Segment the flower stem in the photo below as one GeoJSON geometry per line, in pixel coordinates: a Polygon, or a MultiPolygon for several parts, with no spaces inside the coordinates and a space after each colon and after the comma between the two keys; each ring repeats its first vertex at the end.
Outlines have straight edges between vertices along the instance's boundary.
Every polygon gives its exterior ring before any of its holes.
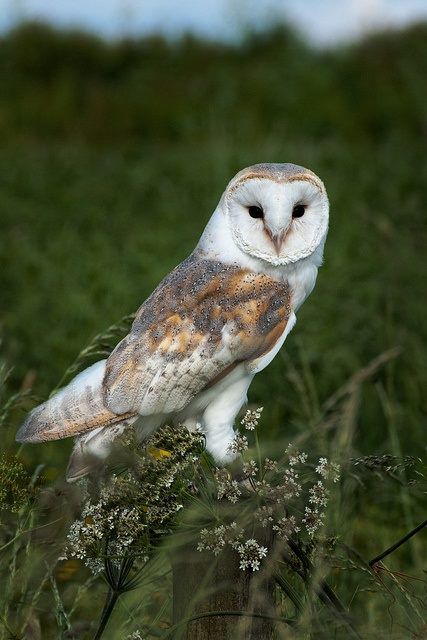
{"type": "Polygon", "coordinates": [[[117,602],[120,592],[115,591],[110,588],[108,592],[104,608],[102,612],[101,617],[98,628],[94,637],[93,640],[99,640],[101,637],[105,629],[110,617],[117,602]]]}
{"type": "Polygon", "coordinates": [[[257,453],[259,468],[260,477],[262,478],[263,476],[263,470],[261,453],[257,429],[255,429],[255,441],[257,453]]]}

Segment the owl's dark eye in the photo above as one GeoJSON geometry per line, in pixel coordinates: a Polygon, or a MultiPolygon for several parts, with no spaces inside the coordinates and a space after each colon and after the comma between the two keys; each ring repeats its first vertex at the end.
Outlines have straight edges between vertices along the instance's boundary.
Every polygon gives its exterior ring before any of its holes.
{"type": "Polygon", "coordinates": [[[263,219],[264,215],[263,209],[257,206],[250,206],[248,207],[249,215],[253,218],[259,218],[263,219]]]}
{"type": "Polygon", "coordinates": [[[293,207],[292,217],[294,218],[298,218],[303,216],[305,212],[306,207],[302,204],[298,204],[293,207]]]}

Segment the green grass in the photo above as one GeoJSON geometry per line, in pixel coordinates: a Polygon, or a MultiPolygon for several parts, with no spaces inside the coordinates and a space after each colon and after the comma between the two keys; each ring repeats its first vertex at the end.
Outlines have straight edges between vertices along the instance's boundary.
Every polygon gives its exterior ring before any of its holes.
{"type": "MultiPolygon", "coordinates": [[[[331,225],[325,260],[315,291],[300,312],[297,325],[282,354],[265,373],[258,376],[251,390],[251,400],[269,405],[268,398],[275,398],[270,410],[273,423],[293,435],[292,421],[306,417],[306,407],[299,416],[296,396],[286,376],[285,359],[295,363],[302,356],[315,381],[317,401],[319,405],[355,371],[385,349],[399,344],[403,353],[390,370],[386,382],[397,404],[396,429],[405,433],[405,451],[417,454],[424,429],[422,388],[425,383],[425,327],[422,302],[426,267],[420,252],[426,233],[423,223],[425,190],[421,176],[413,179],[411,167],[417,166],[416,152],[409,145],[402,159],[402,146],[393,151],[388,144],[374,152],[375,167],[366,164],[373,152],[353,145],[345,158],[345,147],[337,142],[319,147],[306,143],[264,141],[255,153],[238,142],[232,152],[228,140],[216,138],[198,147],[183,143],[160,150],[143,146],[139,150],[91,149],[74,146],[3,150],[0,154],[2,217],[1,276],[4,351],[13,368],[13,382],[17,389],[30,371],[36,376],[34,390],[42,397],[57,383],[63,371],[92,336],[125,314],[135,311],[159,280],[193,248],[229,176],[252,161],[289,159],[314,168],[325,180],[331,197],[331,225]],[[408,186],[408,174],[416,183],[408,186]]],[[[366,388],[358,440],[362,451],[386,450],[388,435],[381,405],[373,388],[366,388]]]]}
{"type": "MultiPolygon", "coordinates": [[[[325,258],[314,292],[298,314],[298,322],[280,356],[253,382],[249,401],[266,406],[260,434],[264,444],[307,438],[317,450],[346,446],[344,434],[350,433],[347,454],[384,454],[425,456],[427,329],[425,320],[427,163],[425,151],[427,84],[427,26],[420,25],[402,32],[373,36],[358,45],[329,52],[313,52],[287,31],[249,39],[239,48],[211,45],[189,39],[173,46],[158,40],[108,45],[78,34],[57,34],[41,27],[28,27],[0,40],[2,87],[0,98],[0,291],[2,358],[12,370],[7,387],[9,395],[32,385],[34,394],[45,399],[75,357],[94,335],[138,307],[162,277],[193,249],[229,178],[242,167],[256,162],[290,161],[309,167],[324,179],[331,202],[331,223],[325,258]],[[382,352],[397,345],[402,353],[362,383],[358,406],[330,430],[319,429],[325,401],[355,373],[382,352]]],[[[336,529],[366,558],[372,557],[423,518],[423,508],[404,483],[400,489],[372,479],[365,488],[351,493],[351,508],[343,501],[336,529]]],[[[29,470],[44,461],[48,478],[62,478],[70,442],[24,447],[20,454],[29,470]]],[[[422,577],[422,541],[408,544],[395,566],[422,577]]],[[[4,449],[14,451],[14,433],[24,411],[14,410],[4,425],[4,449]]],[[[373,626],[387,614],[374,599],[366,614],[373,626]]],[[[363,597],[358,610],[357,597],[354,606],[362,617],[367,605],[363,597]]]]}

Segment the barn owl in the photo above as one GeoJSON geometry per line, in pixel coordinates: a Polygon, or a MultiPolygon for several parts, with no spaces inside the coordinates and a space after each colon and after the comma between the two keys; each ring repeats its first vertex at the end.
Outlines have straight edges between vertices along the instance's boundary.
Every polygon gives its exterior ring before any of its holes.
{"type": "Polygon", "coordinates": [[[313,172],[295,164],[265,164],[251,166],[239,172],[228,184],[194,251],[164,279],[138,310],[130,332],[116,347],[108,358],[90,366],[50,399],[31,412],[17,434],[17,441],[35,443],[74,436],[76,441],[67,472],[68,480],[74,480],[90,472],[94,462],[106,459],[115,437],[132,424],[141,440],[165,423],[187,426],[191,430],[199,427],[205,435],[207,449],[218,463],[223,464],[234,458],[229,448],[234,436],[234,421],[246,398],[253,377],[272,361],[296,322],[296,312],[314,287],[328,229],[329,202],[323,183],[313,172]]]}

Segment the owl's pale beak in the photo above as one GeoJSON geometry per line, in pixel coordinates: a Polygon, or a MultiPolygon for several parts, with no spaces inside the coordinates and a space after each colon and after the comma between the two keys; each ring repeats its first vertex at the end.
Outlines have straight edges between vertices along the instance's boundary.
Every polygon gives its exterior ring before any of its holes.
{"type": "Polygon", "coordinates": [[[287,233],[288,229],[277,232],[272,231],[266,224],[265,226],[265,230],[269,238],[275,249],[277,255],[279,256],[281,251],[283,240],[287,233]]]}

